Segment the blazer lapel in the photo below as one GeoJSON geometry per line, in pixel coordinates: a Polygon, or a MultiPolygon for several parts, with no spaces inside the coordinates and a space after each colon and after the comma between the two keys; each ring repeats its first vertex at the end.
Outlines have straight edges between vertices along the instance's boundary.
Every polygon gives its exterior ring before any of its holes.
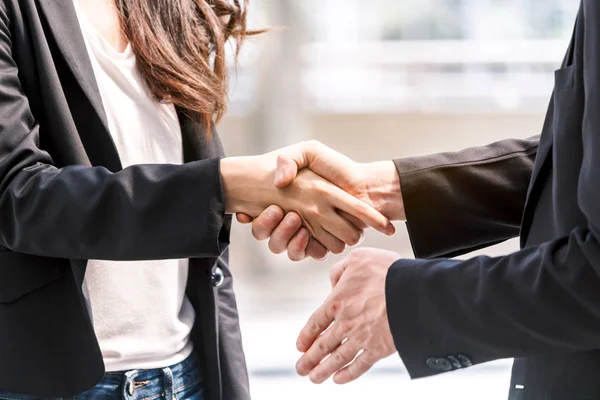
{"type": "Polygon", "coordinates": [[[177,110],[180,123],[182,138],[184,161],[185,163],[209,158],[222,157],[224,153],[222,144],[216,132],[215,125],[212,123],[211,132],[211,137],[207,139],[206,129],[203,125],[192,120],[181,109],[177,110]]]}
{"type": "Polygon", "coordinates": [[[102,134],[98,135],[98,130],[87,130],[79,132],[86,151],[94,165],[102,165],[114,172],[122,168],[118,153],[109,131],[107,120],[94,73],[82,34],[72,0],[38,0],[41,12],[44,17],[56,43],[58,49],[97,117],[101,126],[102,134]]]}
{"type": "Polygon", "coordinates": [[[544,180],[538,178],[547,176],[548,170],[552,165],[552,157],[550,156],[553,143],[552,137],[553,109],[553,100],[551,100],[541,136],[529,186],[521,224],[520,241],[521,248],[525,247],[538,197],[541,190],[539,186],[543,184],[544,180]]]}
{"type": "MultiPolygon", "coordinates": [[[[543,183],[547,174],[552,166],[552,155],[554,126],[554,118],[556,111],[554,105],[554,92],[553,92],[541,135],[536,159],[532,173],[522,220],[520,236],[520,244],[523,248],[526,244],[533,216],[542,187],[540,187],[543,183]]],[[[568,49],[561,66],[563,68],[573,65],[575,58],[582,58],[580,47],[582,42],[582,35],[581,22],[583,19],[583,9],[581,6],[574,27],[572,37],[568,49]]]]}

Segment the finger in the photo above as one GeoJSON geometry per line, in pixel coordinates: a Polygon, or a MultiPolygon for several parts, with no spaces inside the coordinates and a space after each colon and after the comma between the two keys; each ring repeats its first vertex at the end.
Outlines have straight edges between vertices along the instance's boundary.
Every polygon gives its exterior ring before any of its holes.
{"type": "Polygon", "coordinates": [[[331,307],[332,298],[330,296],[310,317],[306,324],[299,334],[296,345],[298,350],[301,352],[306,352],[311,346],[319,335],[327,329],[331,325],[334,320],[333,307],[331,307]]]}
{"type": "Polygon", "coordinates": [[[286,251],[289,243],[294,236],[302,227],[303,222],[300,216],[293,212],[289,212],[283,219],[275,229],[271,232],[269,243],[269,249],[276,254],[280,254],[286,251]]]}
{"type": "Polygon", "coordinates": [[[236,216],[236,218],[239,223],[246,224],[251,223],[253,220],[254,219],[250,216],[246,214],[241,213],[237,213],[236,216]]]}
{"type": "MultiPolygon", "coordinates": [[[[310,347],[302,356],[298,361],[296,365],[296,369],[299,375],[303,376],[307,375],[346,340],[348,332],[347,325],[342,323],[334,322],[329,329],[319,336],[310,347]]],[[[338,370],[351,361],[360,349],[358,349],[354,356],[336,370],[338,370]]]]}
{"type": "Polygon", "coordinates": [[[325,217],[321,222],[324,229],[347,245],[354,246],[359,243],[363,235],[362,231],[358,229],[351,223],[339,215],[336,211],[332,209],[331,212],[325,213],[325,217]]]}
{"type": "Polygon", "coordinates": [[[319,228],[315,234],[315,238],[330,252],[334,254],[339,254],[343,253],[346,247],[345,243],[333,235],[323,228],[319,228]]]}
{"type": "Polygon", "coordinates": [[[287,155],[280,155],[277,159],[277,167],[275,175],[275,186],[279,188],[283,188],[287,186],[293,182],[297,175],[298,169],[298,165],[296,161],[291,157],[287,155]]]}
{"type": "Polygon", "coordinates": [[[253,221],[252,226],[252,233],[254,237],[258,240],[265,240],[269,238],[274,230],[281,222],[285,216],[284,212],[279,206],[273,205],[270,206],[264,211],[253,221]]]}
{"type": "Polygon", "coordinates": [[[298,232],[289,242],[287,247],[288,255],[289,259],[293,261],[301,261],[307,257],[307,249],[310,239],[310,233],[306,228],[302,227],[298,232]]]}
{"type": "Polygon", "coordinates": [[[319,241],[312,237],[309,240],[308,245],[306,249],[306,255],[318,261],[324,261],[329,257],[329,253],[327,249],[319,241]]]}
{"type": "Polygon", "coordinates": [[[275,176],[275,186],[279,188],[285,187],[292,183],[297,174],[298,170],[309,166],[316,155],[326,150],[331,150],[317,141],[308,141],[296,145],[290,146],[282,151],[277,160],[277,168],[275,176]]]}
{"type": "Polygon", "coordinates": [[[341,370],[335,374],[333,379],[336,384],[345,384],[353,381],[357,379],[364,374],[374,366],[376,361],[372,361],[369,352],[363,351],[351,364],[345,367],[341,370]]]}
{"type": "Polygon", "coordinates": [[[372,207],[365,203],[359,200],[338,188],[334,188],[338,190],[332,190],[330,196],[330,200],[334,206],[340,210],[352,215],[367,225],[372,227],[380,232],[392,236],[395,232],[395,227],[388,219],[372,207]]]}
{"type": "Polygon", "coordinates": [[[339,214],[350,222],[357,228],[363,230],[365,230],[368,226],[358,219],[352,215],[340,210],[338,210],[339,214]]]}
{"type": "Polygon", "coordinates": [[[339,280],[349,265],[347,259],[344,260],[340,262],[339,262],[332,267],[330,271],[330,280],[332,288],[336,286],[339,281],[339,280]]]}
{"type": "Polygon", "coordinates": [[[351,337],[332,351],[328,358],[319,364],[315,366],[313,370],[309,374],[310,380],[314,383],[319,384],[324,382],[335,373],[346,366],[354,360],[361,350],[360,345],[356,342],[354,342],[351,337]]]}

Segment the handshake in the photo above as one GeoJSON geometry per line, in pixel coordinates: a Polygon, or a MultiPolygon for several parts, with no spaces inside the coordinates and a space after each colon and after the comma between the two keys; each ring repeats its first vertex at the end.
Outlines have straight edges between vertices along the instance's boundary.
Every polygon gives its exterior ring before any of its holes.
{"type": "MultiPolygon", "coordinates": [[[[396,232],[390,221],[405,219],[399,177],[393,162],[358,163],[316,141],[308,141],[260,156],[228,158],[222,160],[221,167],[227,213],[235,213],[240,223],[252,223],[252,234],[259,240],[269,239],[269,248],[275,253],[287,252],[290,260],[299,261],[307,257],[324,260],[329,253],[340,254],[349,246],[355,246],[361,241],[364,229],[369,226],[387,235],[392,235],[396,232]]],[[[378,361],[396,352],[387,317],[385,287],[387,271],[400,256],[395,253],[376,249],[358,249],[331,269],[332,292],[325,302],[311,317],[298,338],[297,347],[303,354],[296,367],[298,374],[309,377],[314,383],[321,383],[333,375],[335,383],[346,383],[356,379],[367,371],[378,361]]]]}
{"type": "Polygon", "coordinates": [[[360,164],[316,141],[309,141],[275,151],[261,156],[228,158],[222,160],[221,171],[223,178],[227,213],[236,213],[239,221],[243,223],[252,222],[253,234],[259,240],[270,238],[269,248],[276,254],[287,250],[292,261],[299,261],[308,256],[322,260],[329,252],[341,254],[347,245],[354,246],[360,242],[364,230],[368,225],[387,235],[393,235],[395,230],[390,220],[404,220],[404,212],[399,179],[394,163],[390,161],[360,164]]]}

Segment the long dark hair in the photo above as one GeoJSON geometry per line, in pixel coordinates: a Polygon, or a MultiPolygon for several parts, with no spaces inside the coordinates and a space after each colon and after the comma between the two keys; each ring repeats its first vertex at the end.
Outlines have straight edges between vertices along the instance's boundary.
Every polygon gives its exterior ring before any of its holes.
{"type": "Polygon", "coordinates": [[[227,110],[228,71],[225,53],[226,42],[232,37],[236,42],[236,58],[241,44],[248,35],[260,32],[246,30],[248,0],[114,0],[119,14],[120,24],[124,34],[130,43],[137,60],[138,66],[152,94],[157,100],[172,103],[193,118],[209,125],[220,120],[227,110]]]}

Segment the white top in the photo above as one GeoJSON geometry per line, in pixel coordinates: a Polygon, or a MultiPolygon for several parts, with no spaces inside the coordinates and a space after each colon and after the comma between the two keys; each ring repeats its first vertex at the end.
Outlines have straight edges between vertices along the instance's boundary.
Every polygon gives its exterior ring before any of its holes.
{"type": "MultiPolygon", "coordinates": [[[[107,371],[160,368],[181,362],[192,353],[190,334],[195,317],[195,312],[185,293],[188,271],[188,259],[174,260],[123,262],[89,260],[84,283],[84,291],[107,371]]],[[[130,46],[121,54],[98,32],[76,5],[79,20],[104,106],[110,132],[116,146],[124,168],[134,164],[164,163],[181,164],[183,160],[181,131],[175,109],[172,104],[161,104],[152,98],[136,66],[136,60],[130,46]]]]}

